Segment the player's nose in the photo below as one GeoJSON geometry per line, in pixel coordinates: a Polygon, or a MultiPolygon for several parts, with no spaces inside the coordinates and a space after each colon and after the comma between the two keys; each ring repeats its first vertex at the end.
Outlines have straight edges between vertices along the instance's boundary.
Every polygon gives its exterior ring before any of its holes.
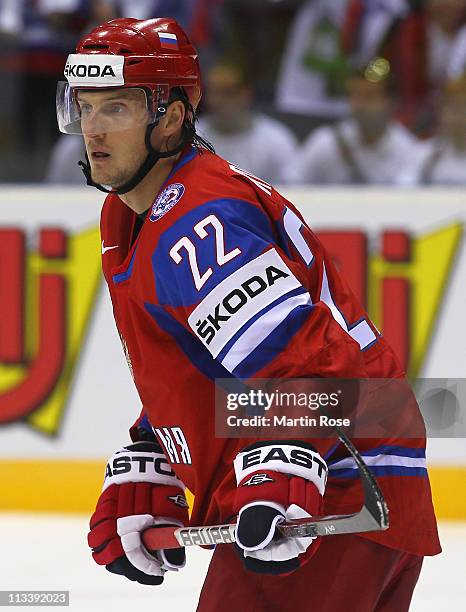
{"type": "Polygon", "coordinates": [[[101,137],[105,135],[105,131],[103,123],[98,113],[92,112],[82,119],[81,123],[82,133],[86,135],[89,138],[96,138],[101,137]]]}

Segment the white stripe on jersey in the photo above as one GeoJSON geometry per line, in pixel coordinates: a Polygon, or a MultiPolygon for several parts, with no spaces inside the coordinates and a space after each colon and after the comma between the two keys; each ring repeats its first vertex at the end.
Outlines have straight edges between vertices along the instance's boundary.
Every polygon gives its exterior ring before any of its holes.
{"type": "Polygon", "coordinates": [[[282,296],[302,286],[275,249],[271,249],[246,264],[219,283],[198,305],[187,319],[191,328],[207,348],[213,357],[217,357],[220,352],[239,330],[264,309],[282,296]]]}
{"type": "Polygon", "coordinates": [[[290,238],[306,264],[308,267],[313,262],[314,256],[306,241],[301,233],[301,228],[303,227],[303,223],[295,213],[286,207],[283,219],[285,230],[287,234],[290,238]]]}
{"type": "Polygon", "coordinates": [[[349,329],[345,320],[338,308],[336,306],[330,292],[326,271],[325,264],[323,264],[323,274],[320,300],[326,304],[330,310],[334,319],[342,328],[346,332],[360,345],[361,350],[368,346],[372,342],[376,340],[376,336],[366,320],[362,320],[352,328],[349,329]]]}
{"type": "MultiPolygon", "coordinates": [[[[363,458],[366,465],[370,466],[385,467],[394,466],[416,468],[426,468],[426,458],[417,458],[395,455],[380,454],[373,456],[366,456],[363,454],[363,458]]],[[[357,466],[353,458],[349,457],[341,460],[329,465],[329,470],[348,469],[352,469],[356,470],[357,466]]]]}
{"type": "Polygon", "coordinates": [[[240,337],[227,353],[221,362],[226,369],[231,372],[280,324],[288,315],[292,310],[298,306],[310,305],[311,301],[309,293],[303,294],[291,297],[272,308],[256,320],[240,337]]]}

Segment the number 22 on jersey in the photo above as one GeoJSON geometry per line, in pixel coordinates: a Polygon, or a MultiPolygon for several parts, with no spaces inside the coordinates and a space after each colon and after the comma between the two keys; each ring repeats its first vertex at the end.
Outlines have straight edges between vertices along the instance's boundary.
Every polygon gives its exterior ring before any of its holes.
{"type": "MultiPolygon", "coordinates": [[[[211,214],[194,225],[194,231],[201,240],[205,239],[209,235],[209,231],[206,228],[210,226],[211,232],[213,227],[215,241],[216,261],[219,266],[222,266],[241,254],[241,249],[237,247],[226,253],[224,233],[224,228],[220,220],[216,215],[211,214]]],[[[213,275],[213,270],[210,266],[205,270],[201,272],[199,268],[196,246],[191,239],[186,236],[182,236],[170,249],[170,256],[177,265],[183,260],[183,253],[187,254],[190,267],[196,289],[200,291],[207,281],[213,275]]]]}

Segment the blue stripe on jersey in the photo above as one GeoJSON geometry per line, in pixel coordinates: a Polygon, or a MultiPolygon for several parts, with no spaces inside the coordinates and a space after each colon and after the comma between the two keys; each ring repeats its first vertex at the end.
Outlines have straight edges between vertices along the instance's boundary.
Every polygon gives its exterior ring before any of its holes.
{"type": "Polygon", "coordinates": [[[292,340],[294,336],[305,324],[314,307],[312,304],[304,306],[299,306],[293,309],[283,321],[264,339],[231,373],[239,379],[247,380],[273,360],[276,356],[280,354],[292,340]]]}
{"type": "MultiPolygon", "coordinates": [[[[392,466],[368,466],[369,471],[376,477],[387,476],[408,476],[427,477],[427,469],[420,467],[392,466]]],[[[329,471],[329,478],[359,478],[359,471],[356,469],[346,468],[348,469],[334,470],[329,471]]]]}
{"type": "Polygon", "coordinates": [[[255,322],[258,319],[267,312],[279,304],[294,296],[306,293],[306,289],[304,287],[300,287],[281,296],[273,302],[257,313],[242,326],[231,338],[217,356],[218,361],[221,361],[244,332],[252,326],[255,322]]]}
{"type": "Polygon", "coordinates": [[[127,280],[131,277],[133,267],[137,248],[135,248],[132,256],[128,266],[126,270],[120,273],[113,276],[113,280],[114,284],[118,284],[123,282],[127,280]]]}
{"type": "MultiPolygon", "coordinates": [[[[391,445],[381,445],[381,446],[362,451],[361,455],[370,471],[376,476],[427,476],[425,456],[425,449],[391,445]]],[[[356,463],[353,457],[345,457],[328,463],[329,471],[329,475],[339,478],[358,478],[358,471],[356,463]]]]}
{"type": "Polygon", "coordinates": [[[214,360],[209,352],[199,340],[195,337],[180,323],[161,307],[146,302],[144,305],[146,310],[153,318],[160,328],[172,337],[183,352],[194,366],[203,374],[211,380],[230,378],[231,375],[221,364],[214,360]]]}
{"type": "Polygon", "coordinates": [[[360,455],[367,456],[375,456],[379,454],[391,455],[414,458],[426,458],[426,453],[425,448],[415,448],[400,446],[384,445],[372,449],[363,451],[360,455]]]}
{"type": "Polygon", "coordinates": [[[218,284],[237,270],[263,253],[276,239],[272,223],[265,213],[251,203],[243,200],[224,198],[205,203],[186,213],[164,232],[152,256],[152,265],[155,278],[158,301],[161,305],[168,305],[173,307],[190,306],[197,304],[218,284]],[[211,225],[206,226],[207,236],[201,239],[194,230],[194,226],[209,215],[215,215],[224,227],[224,250],[227,254],[239,246],[241,253],[223,265],[218,265],[216,258],[216,233],[211,225]],[[186,237],[195,245],[198,269],[201,275],[209,268],[214,272],[198,292],[195,285],[187,252],[183,246],[179,251],[182,259],[178,265],[170,256],[170,250],[182,237],[186,237]]]}
{"type": "MultiPolygon", "coordinates": [[[[290,260],[294,258],[291,252],[290,245],[290,241],[283,224],[283,215],[281,220],[275,222],[275,226],[277,233],[279,237],[279,245],[286,254],[290,260]]],[[[284,211],[287,209],[285,207],[284,211]]]]}
{"type": "MultiPolygon", "coordinates": [[[[418,458],[425,458],[426,452],[424,448],[414,448],[401,446],[383,445],[368,450],[360,451],[361,457],[368,457],[380,455],[391,455],[403,457],[418,458]]],[[[337,463],[346,458],[340,458],[328,463],[329,467],[334,463],[337,463]]]]}
{"type": "Polygon", "coordinates": [[[138,425],[138,427],[139,427],[153,434],[153,429],[149,421],[148,417],[144,414],[141,419],[138,425]]]}
{"type": "Polygon", "coordinates": [[[339,446],[341,442],[338,440],[327,452],[324,456],[324,460],[328,463],[328,460],[331,456],[336,450],[339,446]]]}

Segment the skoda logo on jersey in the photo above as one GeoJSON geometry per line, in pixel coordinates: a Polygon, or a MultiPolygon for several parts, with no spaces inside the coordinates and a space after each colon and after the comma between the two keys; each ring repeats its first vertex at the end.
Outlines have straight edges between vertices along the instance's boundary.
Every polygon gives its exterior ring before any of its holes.
{"type": "Polygon", "coordinates": [[[221,329],[225,322],[227,322],[237,313],[252,300],[262,303],[258,297],[265,292],[277,282],[290,277],[290,274],[275,266],[271,265],[266,267],[262,275],[254,275],[242,282],[239,287],[234,287],[222,300],[214,306],[206,317],[195,322],[196,332],[206,346],[209,346],[221,329]]]}
{"type": "Polygon", "coordinates": [[[150,221],[156,221],[166,214],[168,211],[176,205],[183,195],[185,191],[184,184],[176,183],[166,187],[153,204],[150,217],[150,221]]]}

